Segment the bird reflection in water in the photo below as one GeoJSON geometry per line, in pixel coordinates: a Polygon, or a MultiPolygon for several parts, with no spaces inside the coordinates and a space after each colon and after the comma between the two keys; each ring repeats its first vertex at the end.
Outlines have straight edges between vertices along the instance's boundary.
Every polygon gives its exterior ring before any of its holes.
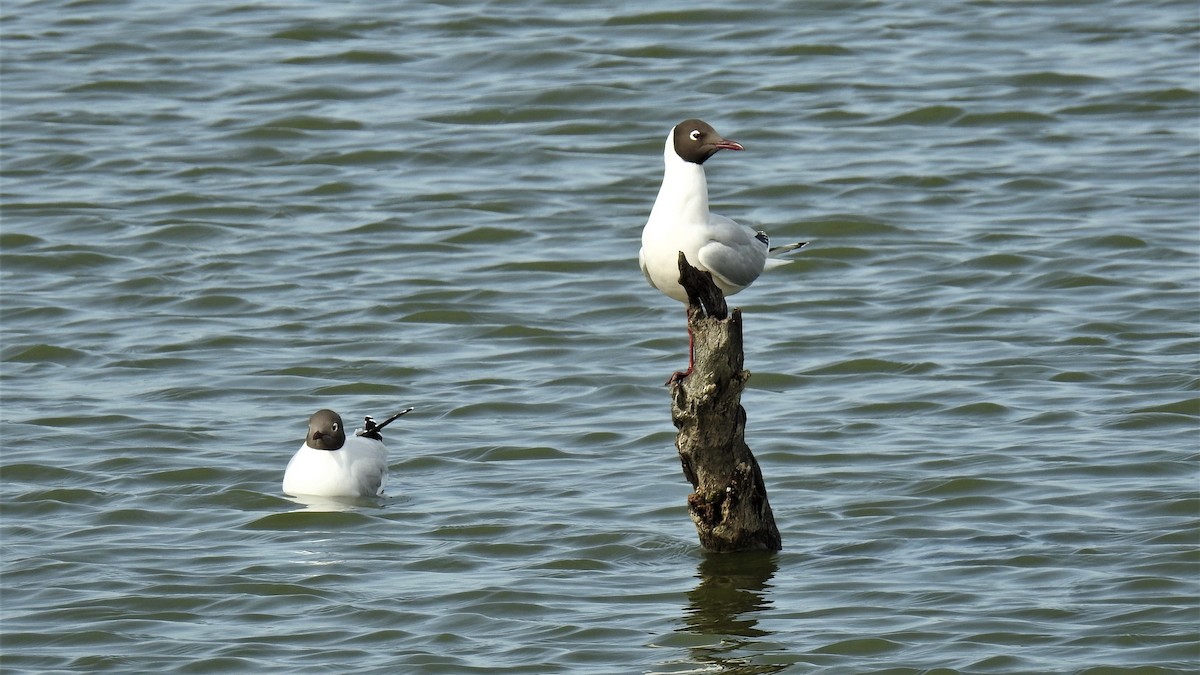
{"type": "Polygon", "coordinates": [[[693,661],[704,666],[704,673],[716,672],[731,675],[749,675],[781,672],[791,664],[769,662],[769,652],[776,649],[776,645],[755,648],[760,639],[769,637],[770,632],[757,627],[761,614],[773,606],[769,596],[770,582],[778,567],[778,557],[775,553],[755,552],[730,554],[706,554],[698,568],[699,583],[688,595],[689,603],[680,632],[716,636],[722,639],[690,648],[693,661]]]}

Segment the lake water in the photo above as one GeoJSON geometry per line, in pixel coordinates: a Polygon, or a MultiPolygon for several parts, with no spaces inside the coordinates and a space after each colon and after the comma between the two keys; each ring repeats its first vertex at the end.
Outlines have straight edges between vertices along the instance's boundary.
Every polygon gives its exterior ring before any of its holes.
{"type": "Polygon", "coordinates": [[[1200,667],[1200,14],[1196,2],[780,1],[722,7],[661,0],[604,7],[583,3],[12,1],[0,8],[2,39],[2,459],[0,669],[6,673],[922,673],[1190,673],[1200,667]],[[636,264],[641,229],[662,177],[661,143],[674,123],[695,115],[748,148],[707,163],[713,210],[811,248],[733,299],[745,311],[748,442],[760,461],[785,550],[773,555],[706,555],[688,518],[664,379],[687,361],[684,309],[647,286],[636,264]],[[279,481],[314,409],[330,407],[357,421],[412,405],[418,409],[389,428],[390,497],[330,509],[285,498],[279,481]]]}

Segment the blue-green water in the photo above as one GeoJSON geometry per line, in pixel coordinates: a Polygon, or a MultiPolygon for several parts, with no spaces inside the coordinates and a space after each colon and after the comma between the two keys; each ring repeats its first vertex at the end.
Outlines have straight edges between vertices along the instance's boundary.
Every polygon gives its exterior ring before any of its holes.
{"type": "Polygon", "coordinates": [[[650,673],[1188,673],[1200,667],[1200,55],[1195,2],[775,2],[720,7],[661,1],[602,8],[580,3],[7,2],[0,9],[2,463],[0,669],[5,672],[650,673]],[[661,142],[674,122],[699,116],[748,148],[707,163],[714,210],[812,248],[735,298],[746,314],[748,442],[759,458],[786,549],[775,556],[706,556],[689,521],[663,379],[687,359],[682,307],[647,287],[636,265],[640,234],[661,177],[661,142]],[[334,511],[305,508],[280,494],[282,472],[314,409],[330,406],[352,419],[417,406],[391,429],[391,497],[334,511]]]}

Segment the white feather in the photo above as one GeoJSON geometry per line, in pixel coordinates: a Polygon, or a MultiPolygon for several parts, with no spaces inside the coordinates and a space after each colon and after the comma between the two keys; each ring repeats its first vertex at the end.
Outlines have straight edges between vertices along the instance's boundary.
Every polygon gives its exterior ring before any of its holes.
{"type": "Polygon", "coordinates": [[[381,441],[355,435],[347,438],[342,448],[333,451],[316,449],[303,444],[294,455],[286,468],[282,487],[284,492],[292,496],[305,495],[327,497],[365,497],[383,495],[388,472],[386,448],[381,441]]]}

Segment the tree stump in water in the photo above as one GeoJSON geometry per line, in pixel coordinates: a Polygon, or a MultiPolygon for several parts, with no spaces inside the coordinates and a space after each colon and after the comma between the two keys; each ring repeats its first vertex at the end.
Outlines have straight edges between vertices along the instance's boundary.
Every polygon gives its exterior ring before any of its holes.
{"type": "Polygon", "coordinates": [[[693,337],[693,369],[689,376],[671,381],[672,419],[678,431],[676,443],[684,474],[695,490],[688,496],[688,508],[703,547],[714,552],[781,549],[781,539],[773,517],[759,465],[744,440],[746,415],[739,398],[750,373],[743,369],[741,310],[729,312],[722,293],[713,282],[710,273],[694,269],[681,252],[679,256],[680,282],[689,295],[688,321],[693,337]]]}

